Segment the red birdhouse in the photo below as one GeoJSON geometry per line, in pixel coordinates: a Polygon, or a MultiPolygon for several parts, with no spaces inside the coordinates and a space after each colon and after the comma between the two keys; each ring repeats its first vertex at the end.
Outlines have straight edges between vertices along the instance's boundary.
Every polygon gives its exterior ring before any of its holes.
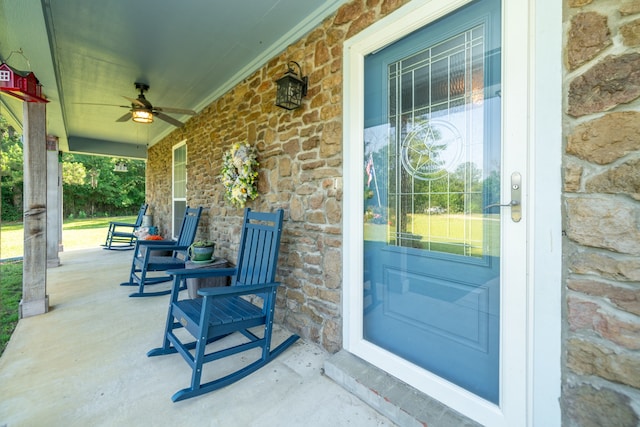
{"type": "Polygon", "coordinates": [[[49,101],[42,97],[42,86],[32,71],[21,71],[14,68],[3,62],[0,65],[0,91],[1,91],[27,102],[32,102],[45,103],[49,101]]]}

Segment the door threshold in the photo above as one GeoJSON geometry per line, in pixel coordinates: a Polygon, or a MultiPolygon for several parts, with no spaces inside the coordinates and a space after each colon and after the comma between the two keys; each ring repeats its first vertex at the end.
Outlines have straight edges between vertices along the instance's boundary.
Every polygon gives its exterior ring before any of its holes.
{"type": "Polygon", "coordinates": [[[326,360],[324,364],[324,373],[335,382],[398,425],[406,426],[452,427],[450,426],[481,427],[481,425],[378,368],[343,349],[326,360]]]}

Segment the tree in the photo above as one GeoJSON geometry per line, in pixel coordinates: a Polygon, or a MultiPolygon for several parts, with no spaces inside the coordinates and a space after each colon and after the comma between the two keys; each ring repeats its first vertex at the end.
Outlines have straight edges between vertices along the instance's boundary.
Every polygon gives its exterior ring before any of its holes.
{"type": "Polygon", "coordinates": [[[63,162],[63,167],[62,172],[64,185],[84,185],[87,174],[86,169],[82,163],[78,162],[74,162],[63,162]]]}
{"type": "Polygon", "coordinates": [[[482,170],[478,168],[476,164],[472,162],[464,162],[458,166],[451,176],[451,190],[456,193],[451,196],[451,211],[459,213],[482,213],[482,170]]]}
{"type": "MultiPolygon", "coordinates": [[[[64,215],[68,216],[72,214],[81,216],[134,214],[145,199],[145,161],[65,153],[60,157],[63,164],[63,197],[64,215]],[[127,164],[127,172],[114,172],[114,166],[120,162],[127,164]],[[94,178],[94,186],[90,185],[92,173],[94,178]]],[[[1,219],[7,221],[21,220],[23,216],[23,148],[21,136],[8,126],[6,119],[0,115],[0,160],[1,219]]]]}
{"type": "Polygon", "coordinates": [[[90,216],[103,215],[128,214],[136,212],[145,199],[145,161],[66,153],[63,156],[64,208],[65,216],[71,215],[90,216]],[[114,172],[115,164],[125,162],[128,170],[124,172],[114,172]]]}
{"type": "Polygon", "coordinates": [[[21,219],[23,209],[22,205],[23,183],[23,152],[21,136],[13,131],[9,126],[5,118],[0,115],[0,190],[2,197],[2,219],[10,221],[21,219]]]}

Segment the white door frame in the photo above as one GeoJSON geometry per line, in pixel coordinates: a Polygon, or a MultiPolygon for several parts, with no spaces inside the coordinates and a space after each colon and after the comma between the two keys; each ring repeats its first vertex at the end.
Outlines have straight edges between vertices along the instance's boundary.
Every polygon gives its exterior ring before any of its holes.
{"type": "MultiPolygon", "coordinates": [[[[381,48],[469,2],[469,0],[414,0],[345,42],[344,51],[344,225],[343,268],[343,307],[344,317],[343,340],[345,349],[382,368],[393,358],[397,369],[390,373],[465,415],[487,426],[537,425],[551,426],[560,424],[559,397],[560,393],[561,261],[561,229],[560,196],[562,78],[561,61],[561,5],[552,0],[503,0],[503,79],[502,83],[504,162],[503,178],[515,171],[523,173],[523,221],[517,224],[511,222],[508,210],[503,211],[503,250],[502,275],[507,285],[502,287],[501,324],[501,390],[500,405],[496,406],[369,343],[362,339],[362,262],[362,249],[363,175],[360,166],[363,161],[364,97],[363,90],[364,56],[381,48]],[[526,260],[514,258],[518,252],[526,254],[526,260]]],[[[509,188],[502,187],[502,203],[509,202],[509,188]]]]}

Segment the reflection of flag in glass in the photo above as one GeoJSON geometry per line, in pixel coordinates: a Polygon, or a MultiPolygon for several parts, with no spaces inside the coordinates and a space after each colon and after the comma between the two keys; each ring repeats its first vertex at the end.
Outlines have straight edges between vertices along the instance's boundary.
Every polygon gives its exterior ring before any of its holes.
{"type": "Polygon", "coordinates": [[[368,176],[367,186],[370,187],[370,185],[372,178],[373,175],[372,174],[373,162],[371,154],[365,168],[365,169],[368,176]]]}

